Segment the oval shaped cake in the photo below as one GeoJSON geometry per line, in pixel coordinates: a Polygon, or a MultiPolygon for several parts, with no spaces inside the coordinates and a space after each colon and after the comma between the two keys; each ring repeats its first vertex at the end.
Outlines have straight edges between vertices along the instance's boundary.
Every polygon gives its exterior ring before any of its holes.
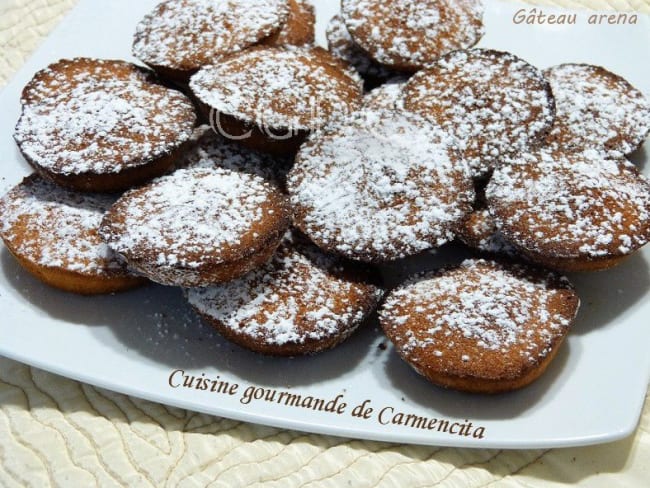
{"type": "Polygon", "coordinates": [[[501,233],[530,260],[547,267],[563,271],[595,271],[610,268],[618,264],[650,241],[650,184],[630,162],[591,148],[581,152],[544,149],[530,154],[524,154],[513,160],[513,164],[504,165],[496,170],[486,190],[489,208],[501,233]]]}
{"type": "Polygon", "coordinates": [[[105,214],[115,201],[116,197],[99,194],[82,194],[65,189],[37,175],[30,175],[0,199],[0,235],[9,250],[23,268],[48,285],[70,292],[86,295],[107,294],[127,290],[143,284],[147,280],[129,271],[124,261],[111,251],[99,235],[99,228],[105,214]]]}
{"type": "Polygon", "coordinates": [[[280,243],[290,221],[290,211],[285,197],[278,189],[261,178],[253,175],[216,168],[196,168],[177,171],[171,175],[157,179],[148,186],[130,191],[120,198],[105,216],[100,230],[108,245],[125,258],[131,267],[155,282],[171,286],[196,287],[232,280],[266,263],[280,243]]]}
{"type": "Polygon", "coordinates": [[[442,270],[416,278],[390,293],[380,311],[380,323],[402,358],[420,374],[438,386],[475,393],[498,393],[515,390],[530,384],[544,372],[556,355],[578,312],[580,301],[567,279],[551,273],[519,265],[507,265],[485,260],[466,260],[459,267],[442,270]]]}
{"type": "Polygon", "coordinates": [[[245,348],[259,353],[283,356],[294,356],[319,353],[343,342],[363,323],[375,308],[383,293],[373,273],[359,266],[324,253],[300,236],[288,233],[272,260],[266,265],[234,281],[215,286],[188,290],[187,297],[193,308],[225,337],[245,348]]]}
{"type": "Polygon", "coordinates": [[[157,83],[153,73],[133,64],[122,61],[77,58],[70,60],[61,60],[38,72],[22,91],[22,112],[15,131],[14,137],[24,157],[43,176],[74,190],[93,192],[117,192],[142,184],[168,171],[192,135],[196,120],[194,106],[186,95],[157,83]]]}
{"type": "Polygon", "coordinates": [[[471,210],[474,193],[469,167],[457,152],[450,137],[441,129],[416,114],[393,110],[367,111],[352,114],[311,137],[302,147],[288,178],[288,189],[294,209],[294,224],[321,248],[357,260],[372,262],[389,261],[415,254],[430,248],[437,247],[453,239],[455,228],[471,210]]]}

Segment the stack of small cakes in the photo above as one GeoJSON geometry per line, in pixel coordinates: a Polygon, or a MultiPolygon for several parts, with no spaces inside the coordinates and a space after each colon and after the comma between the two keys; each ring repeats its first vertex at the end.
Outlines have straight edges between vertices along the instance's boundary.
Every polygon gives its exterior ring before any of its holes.
{"type": "Polygon", "coordinates": [[[314,7],[301,0],[276,0],[213,2],[201,0],[173,0],[160,3],[137,27],[132,51],[152,69],[121,61],[80,58],[60,61],[37,73],[22,93],[23,110],[14,135],[19,148],[37,173],[26,178],[0,201],[2,238],[23,267],[45,283],[66,291],[90,295],[124,291],[149,281],[184,288],[193,306],[230,339],[258,352],[279,355],[309,354],[328,349],[345,340],[374,311],[383,293],[374,271],[335,256],[328,256],[291,229],[292,211],[285,190],[287,174],[298,146],[309,132],[362,105],[361,81],[357,73],[325,50],[314,47],[314,7]],[[204,114],[214,127],[199,124],[204,114]],[[253,137],[234,137],[251,129],[253,137]]]}
{"type": "Polygon", "coordinates": [[[190,76],[204,66],[214,64],[218,60],[256,45],[275,46],[293,45],[298,46],[314,44],[315,10],[306,0],[239,0],[217,1],[195,0],[165,0],[158,5],[138,23],[133,45],[133,54],[164,77],[179,82],[187,82],[190,76]]]}
{"type": "Polygon", "coordinates": [[[110,293],[130,288],[143,282],[99,235],[99,227],[105,214],[116,201],[120,192],[168,172],[191,139],[196,121],[194,106],[186,96],[159,83],[152,72],[123,61],[77,58],[58,62],[37,73],[24,89],[21,100],[22,112],[15,131],[14,137],[24,157],[36,171],[0,200],[1,235],[9,250],[27,270],[50,285],[69,291],[87,294],[110,293]]]}
{"type": "Polygon", "coordinates": [[[478,0],[346,0],[328,28],[329,51],[314,45],[314,9],[305,0],[165,0],[137,26],[132,51],[149,69],[121,61],[80,58],[60,61],[37,73],[22,94],[23,111],[14,136],[22,153],[36,171],[0,200],[0,233],[10,251],[27,270],[52,287],[83,294],[114,293],[151,281],[181,288],[197,313],[231,342],[264,355],[293,356],[318,353],[342,343],[379,308],[379,321],[398,353],[419,373],[440,386],[484,394],[508,391],[529,385],[546,370],[572,327],[581,300],[561,271],[599,271],[616,265],[650,241],[650,184],[625,157],[640,147],[650,131],[650,104],[631,84],[600,67],[566,64],[542,71],[512,53],[472,47],[483,37],[482,6],[478,0]],[[476,257],[433,272],[416,275],[387,294],[380,278],[384,266],[444,246],[475,248],[476,257]]]}

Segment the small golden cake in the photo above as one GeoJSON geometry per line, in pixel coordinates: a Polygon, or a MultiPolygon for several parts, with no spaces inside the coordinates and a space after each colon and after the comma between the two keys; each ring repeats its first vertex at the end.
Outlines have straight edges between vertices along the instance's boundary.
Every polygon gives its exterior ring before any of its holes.
{"type": "Polygon", "coordinates": [[[289,4],[287,0],[165,0],[159,4],[141,20],[137,27],[132,48],[133,55],[154,69],[162,76],[178,82],[187,82],[192,74],[203,66],[213,64],[218,60],[233,53],[242,51],[258,43],[278,31],[286,23],[289,16],[289,4]]]}
{"type": "Polygon", "coordinates": [[[129,266],[155,282],[170,286],[199,287],[232,280],[266,263],[275,251],[289,225],[290,213],[286,198],[277,188],[256,176],[222,169],[195,168],[178,170],[173,174],[156,180],[147,186],[128,192],[117,201],[104,218],[100,232],[110,247],[125,258],[129,266]]]}
{"type": "Polygon", "coordinates": [[[557,353],[572,325],[579,309],[580,301],[573,288],[566,279],[555,274],[518,265],[506,265],[484,260],[467,260],[456,268],[442,270],[416,278],[389,294],[380,312],[380,323],[402,358],[420,374],[435,384],[447,388],[476,393],[501,393],[525,387],[542,375],[557,353]]]}
{"type": "Polygon", "coordinates": [[[549,81],[556,101],[557,119],[548,140],[559,149],[583,149],[588,147],[603,148],[626,154],[632,153],[642,145],[650,132],[650,103],[642,93],[621,77],[601,67],[582,64],[564,64],[547,69],[544,73],[549,81]]]}
{"type": "Polygon", "coordinates": [[[513,164],[500,166],[495,172],[486,190],[489,208],[501,233],[529,259],[544,266],[563,271],[597,271],[615,266],[650,241],[650,184],[630,162],[591,148],[581,152],[544,149],[530,154],[524,154],[513,160],[513,164]]]}
{"type": "Polygon", "coordinates": [[[26,271],[45,283],[65,291],[86,295],[107,294],[127,290],[143,284],[146,280],[129,272],[124,262],[108,248],[99,235],[99,227],[105,213],[115,201],[115,197],[98,194],[82,194],[67,190],[37,175],[30,175],[0,199],[0,235],[9,250],[26,271]]]}
{"type": "Polygon", "coordinates": [[[41,175],[63,186],[80,191],[97,192],[116,192],[141,184],[163,174],[173,166],[185,143],[191,138],[196,119],[194,106],[184,94],[157,83],[152,72],[123,61],[77,58],[70,60],[61,60],[38,72],[22,91],[22,112],[15,131],[14,137],[24,157],[41,175]]]}
{"type": "Polygon", "coordinates": [[[190,81],[190,88],[203,106],[203,110],[210,113],[212,125],[241,144],[254,149],[281,155],[290,155],[294,153],[309,132],[321,128],[334,118],[358,108],[361,102],[360,79],[356,73],[345,68],[341,62],[322,49],[308,49],[256,48],[230,57],[215,65],[202,68],[190,81]]]}
{"type": "Polygon", "coordinates": [[[462,50],[445,56],[411,78],[404,91],[404,105],[406,109],[427,117],[439,124],[457,139],[464,156],[469,162],[476,178],[485,177],[498,164],[519,152],[531,150],[541,145],[553,123],[555,114],[554,102],[550,87],[541,71],[519,58],[509,53],[482,49],[462,50]]]}
{"type": "Polygon", "coordinates": [[[313,136],[303,145],[289,174],[287,186],[294,209],[294,224],[322,249],[364,262],[378,262],[395,260],[441,245],[453,239],[455,226],[471,211],[474,193],[469,167],[456,152],[453,141],[442,129],[418,115],[396,110],[366,111],[351,114],[313,136]]]}
{"type": "Polygon", "coordinates": [[[338,345],[350,336],[374,310],[383,294],[372,274],[359,266],[325,254],[302,238],[288,233],[272,260],[266,265],[234,281],[216,286],[187,290],[188,301],[205,321],[215,327],[223,336],[245,348],[259,353],[280,356],[295,356],[318,353],[338,345]]]}
{"type": "Polygon", "coordinates": [[[480,0],[342,0],[342,17],[353,40],[374,60],[380,64],[399,71],[414,72],[430,64],[443,55],[456,50],[471,48],[483,37],[483,6],[480,0]]]}

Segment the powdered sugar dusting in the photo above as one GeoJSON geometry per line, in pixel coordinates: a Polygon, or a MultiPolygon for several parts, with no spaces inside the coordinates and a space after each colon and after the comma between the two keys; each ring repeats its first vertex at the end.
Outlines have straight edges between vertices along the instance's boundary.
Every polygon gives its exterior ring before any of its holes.
{"type": "Polygon", "coordinates": [[[276,157],[251,150],[227,140],[214,132],[210,126],[205,125],[196,128],[193,138],[193,146],[183,154],[177,164],[179,167],[190,168],[221,168],[232,171],[255,175],[280,187],[286,178],[288,162],[276,157]]]}
{"type": "Polygon", "coordinates": [[[384,65],[407,69],[416,70],[434,61],[439,57],[452,51],[471,47],[479,41],[483,34],[483,6],[480,0],[342,0],[343,18],[352,38],[376,61],[384,65]]]}
{"type": "Polygon", "coordinates": [[[105,213],[115,201],[114,197],[104,195],[76,193],[59,187],[53,183],[36,176],[29,176],[0,200],[0,233],[7,244],[18,256],[40,266],[52,268],[58,268],[93,276],[102,276],[120,274],[126,274],[126,267],[101,239],[98,233],[99,226],[105,213]]]}
{"type": "Polygon", "coordinates": [[[322,341],[338,336],[345,337],[358,327],[374,308],[382,295],[382,291],[375,286],[347,279],[341,275],[342,268],[340,260],[322,253],[310,245],[296,245],[288,235],[271,262],[264,267],[254,271],[235,281],[214,287],[189,290],[187,294],[190,303],[200,313],[214,320],[251,340],[273,345],[302,344],[308,341],[322,341]]]}
{"type": "Polygon", "coordinates": [[[315,24],[316,20],[315,9],[310,0],[288,0],[289,12],[287,20],[279,31],[263,41],[263,44],[277,46],[304,46],[314,44],[315,38],[315,24]]]}
{"type": "Polygon", "coordinates": [[[363,102],[363,108],[376,110],[387,109],[403,109],[403,102],[402,93],[407,81],[405,78],[396,78],[372,90],[365,95],[363,102]]]}
{"type": "Polygon", "coordinates": [[[447,134],[414,113],[386,111],[365,111],[350,115],[339,123],[312,137],[301,149],[287,181],[292,203],[296,208],[296,224],[321,247],[336,251],[354,259],[369,260],[388,260],[406,256],[443,244],[453,238],[452,226],[460,221],[470,210],[474,196],[467,164],[456,155],[447,134]]]}
{"type": "Polygon", "coordinates": [[[467,260],[457,268],[423,276],[406,284],[389,295],[380,313],[380,319],[390,337],[397,343],[401,353],[407,356],[430,353],[443,362],[447,356],[458,356],[464,362],[476,361],[492,354],[505,355],[516,354],[525,362],[534,363],[548,354],[554,342],[566,333],[577,313],[578,300],[567,280],[552,274],[533,273],[525,267],[518,265],[507,266],[485,260],[467,260]],[[576,308],[566,308],[572,298],[576,308]]]}
{"type": "Polygon", "coordinates": [[[192,77],[190,84],[192,90],[201,101],[219,112],[262,126],[277,128],[290,128],[309,131],[323,126],[333,117],[350,112],[359,107],[361,94],[358,75],[339,69],[325,51],[301,48],[287,49],[270,48],[250,50],[236,57],[232,57],[217,65],[205,67],[192,77]]]}
{"type": "Polygon", "coordinates": [[[556,100],[557,120],[548,139],[560,148],[581,148],[588,147],[605,148],[627,154],[631,153],[643,143],[650,132],[650,104],[643,94],[620,77],[600,67],[576,64],[566,64],[551,68],[544,72],[550,83],[556,100]]]}
{"type": "Polygon", "coordinates": [[[214,62],[223,56],[240,51],[256,43],[276,31],[286,22],[289,11],[287,0],[168,0],[161,3],[138,24],[133,45],[133,55],[151,65],[189,71],[214,62]]]}
{"type": "Polygon", "coordinates": [[[363,76],[383,80],[388,79],[394,76],[394,72],[383,66],[375,62],[354,42],[341,16],[336,14],[330,21],[327,28],[326,33],[329,51],[335,56],[347,62],[363,76]]]}
{"type": "Polygon", "coordinates": [[[145,164],[168,154],[190,138],[196,117],[193,107],[189,99],[179,92],[151,83],[149,76],[139,68],[120,61],[106,61],[78,58],[70,61],[62,61],[37,74],[28,89],[32,92],[27,100],[23,99],[23,110],[14,136],[26,158],[37,165],[54,173],[67,175],[88,173],[103,174],[117,173],[129,168],[145,164]]]}
{"type": "Polygon", "coordinates": [[[430,118],[456,137],[463,153],[473,169],[475,176],[484,176],[498,163],[509,156],[538,145],[550,129],[554,120],[554,103],[549,86],[540,71],[524,61],[508,53],[478,49],[466,51],[458,51],[442,58],[437,63],[415,75],[405,87],[405,108],[430,118]]]}
{"type": "Polygon", "coordinates": [[[274,211],[268,204],[272,199],[281,200],[277,195],[277,190],[260,178],[217,168],[213,169],[196,168],[179,170],[171,175],[156,180],[147,187],[126,193],[113,208],[108,220],[102,228],[102,233],[114,250],[132,259],[153,254],[159,267],[186,268],[199,268],[207,263],[216,264],[233,259],[233,249],[237,249],[245,239],[252,239],[250,253],[258,250],[263,244],[264,236],[254,239],[252,227],[272,215],[274,211]]]}
{"type": "Polygon", "coordinates": [[[504,237],[499,230],[495,221],[488,209],[479,209],[470,214],[460,227],[458,234],[459,239],[468,246],[481,252],[493,254],[513,256],[517,254],[516,250],[504,237]]]}
{"type": "Polygon", "coordinates": [[[489,205],[499,227],[514,244],[527,250],[559,257],[574,258],[583,256],[594,258],[627,255],[650,241],[650,183],[625,159],[613,158],[593,149],[578,153],[566,153],[545,149],[534,153],[521,156],[510,165],[501,167],[496,170],[487,190],[489,205]]]}

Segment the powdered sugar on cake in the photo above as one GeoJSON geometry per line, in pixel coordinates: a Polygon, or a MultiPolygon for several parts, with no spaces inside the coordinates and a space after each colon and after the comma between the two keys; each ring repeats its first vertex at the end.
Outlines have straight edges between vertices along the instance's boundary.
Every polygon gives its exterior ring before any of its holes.
{"type": "Polygon", "coordinates": [[[102,233],[114,250],[136,259],[142,253],[155,252],[158,266],[197,268],[208,262],[217,263],[232,259],[232,250],[253,233],[252,226],[274,212],[266,206],[277,190],[259,177],[216,168],[212,169],[197,168],[177,171],[171,175],[157,180],[146,188],[129,192],[119,200],[113,209],[111,221],[102,227],[102,233]]]}
{"type": "Polygon", "coordinates": [[[458,51],[442,58],[434,65],[415,75],[406,86],[404,93],[406,109],[416,112],[435,121],[456,138],[464,155],[471,165],[475,176],[484,176],[498,163],[509,156],[536,147],[550,129],[554,120],[554,102],[548,84],[537,69],[512,54],[478,49],[466,51],[458,51]]]}
{"type": "Polygon", "coordinates": [[[545,74],[550,83],[556,100],[557,120],[549,137],[550,141],[561,147],[582,148],[586,147],[605,148],[627,154],[633,152],[644,142],[650,131],[650,104],[644,95],[620,77],[599,67],[579,64],[565,64],[548,69],[545,74]]]}
{"type": "Polygon", "coordinates": [[[133,47],[133,55],[149,64],[183,70],[190,70],[214,63],[217,59],[229,54],[241,51],[263,39],[279,29],[286,22],[289,12],[287,0],[229,0],[225,1],[205,0],[167,0],[159,5],[138,24],[133,47]]]}
{"type": "Polygon", "coordinates": [[[352,115],[311,138],[301,149],[294,167],[289,175],[288,184],[291,200],[296,208],[297,225],[319,245],[356,259],[369,260],[395,259],[443,244],[453,238],[452,226],[460,221],[471,209],[474,194],[467,165],[455,152],[449,137],[440,128],[413,114],[393,111],[364,111],[352,115]]]}
{"type": "Polygon", "coordinates": [[[568,281],[553,274],[531,274],[527,268],[518,265],[506,266],[483,260],[466,260],[458,268],[423,276],[407,283],[389,296],[380,313],[382,323],[388,324],[402,350],[407,356],[423,350],[430,351],[436,357],[445,359],[445,352],[454,351],[455,341],[467,357],[464,361],[476,360],[468,349],[466,341],[470,341],[473,352],[480,356],[489,353],[509,354],[513,351],[525,360],[534,362],[548,354],[550,346],[556,338],[564,335],[575,317],[575,311],[568,315],[563,296],[572,289],[568,281]]]}
{"type": "Polygon", "coordinates": [[[332,118],[355,110],[360,105],[361,91],[358,74],[335,66],[331,58],[314,50],[301,48],[277,49],[254,49],[215,65],[205,67],[192,77],[190,87],[196,96],[204,103],[218,112],[232,116],[240,120],[271,128],[287,128],[306,131],[318,129],[328,123],[332,118]]]}
{"type": "Polygon", "coordinates": [[[53,77],[47,84],[36,80],[30,90],[38,95],[40,101],[23,100],[23,110],[14,135],[26,159],[51,172],[66,175],[89,173],[102,174],[117,173],[126,169],[145,164],[168,154],[190,138],[196,118],[194,109],[189,99],[179,92],[151,83],[147,75],[134,66],[129,76],[109,76],[115,62],[122,70],[127,63],[119,62],[81,59],[59,62],[65,66],[58,72],[56,65],[43,71],[45,77],[53,77]],[[67,65],[90,64],[70,77],[67,65]]]}
{"type": "Polygon", "coordinates": [[[63,189],[48,181],[36,176],[32,176],[27,178],[0,200],[0,233],[16,254],[32,263],[49,268],[59,268],[75,272],[96,276],[126,272],[125,266],[101,239],[98,233],[99,226],[105,213],[115,201],[114,197],[103,195],[78,193],[63,189]]]}
{"type": "Polygon", "coordinates": [[[190,304],[202,314],[217,321],[222,325],[248,337],[252,340],[274,345],[301,344],[307,341],[317,341],[336,336],[347,336],[361,324],[382,296],[382,291],[375,286],[351,281],[340,276],[340,260],[324,254],[311,246],[295,245],[288,235],[271,262],[235,281],[214,287],[188,290],[187,294],[190,304]]]}
{"type": "Polygon", "coordinates": [[[579,153],[566,153],[545,149],[534,153],[521,156],[510,165],[497,169],[487,189],[489,205],[498,225],[512,242],[530,251],[539,252],[551,251],[555,257],[572,257],[585,256],[593,258],[615,255],[627,255],[650,241],[650,183],[625,159],[613,158],[593,148],[579,153]]]}
{"type": "Polygon", "coordinates": [[[384,65],[415,69],[426,65],[443,55],[455,50],[471,47],[479,41],[483,34],[483,6],[481,1],[473,0],[342,0],[342,14],[346,25],[354,41],[370,54],[373,59],[384,65]]]}

